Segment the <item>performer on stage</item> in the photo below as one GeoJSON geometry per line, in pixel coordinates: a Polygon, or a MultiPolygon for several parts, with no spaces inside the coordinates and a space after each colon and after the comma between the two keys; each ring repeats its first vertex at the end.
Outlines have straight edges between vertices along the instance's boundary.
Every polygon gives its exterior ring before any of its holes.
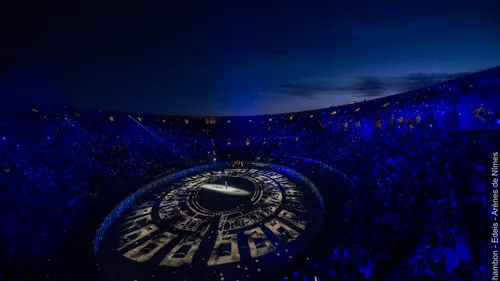
{"type": "Polygon", "coordinates": [[[225,181],[225,187],[227,190],[228,186],[227,181],[225,181]]]}

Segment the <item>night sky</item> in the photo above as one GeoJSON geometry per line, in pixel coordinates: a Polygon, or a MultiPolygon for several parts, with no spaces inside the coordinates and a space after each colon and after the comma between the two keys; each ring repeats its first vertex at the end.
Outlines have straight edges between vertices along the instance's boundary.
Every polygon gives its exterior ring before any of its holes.
{"type": "Polygon", "coordinates": [[[91,106],[113,110],[186,115],[241,115],[277,113],[320,108],[393,94],[461,76],[468,73],[500,65],[500,4],[495,1],[356,1],[352,0],[313,5],[311,1],[233,1],[224,4],[220,1],[158,1],[161,5],[145,4],[153,1],[110,2],[66,1],[51,3],[27,4],[18,2],[0,8],[3,31],[0,84],[0,95],[5,96],[13,93],[35,99],[62,101],[76,105],[91,106]],[[162,2],[183,2],[170,5],[162,2]]]}

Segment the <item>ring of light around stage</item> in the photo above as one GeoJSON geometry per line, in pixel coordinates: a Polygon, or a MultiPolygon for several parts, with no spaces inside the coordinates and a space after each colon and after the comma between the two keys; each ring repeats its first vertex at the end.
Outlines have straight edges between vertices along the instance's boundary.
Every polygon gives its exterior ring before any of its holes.
{"type": "Polygon", "coordinates": [[[195,168],[168,176],[150,184],[120,204],[103,223],[96,238],[95,247],[99,268],[109,280],[258,280],[278,269],[288,262],[309,243],[319,230],[322,219],[322,201],[314,184],[296,171],[277,165],[254,163],[245,168],[233,169],[229,165],[219,164],[195,168]]]}

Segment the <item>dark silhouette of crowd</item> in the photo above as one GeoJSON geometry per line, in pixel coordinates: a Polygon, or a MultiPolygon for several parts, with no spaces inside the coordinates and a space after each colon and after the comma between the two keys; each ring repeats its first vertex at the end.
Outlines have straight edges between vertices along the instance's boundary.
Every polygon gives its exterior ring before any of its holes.
{"type": "MultiPolygon", "coordinates": [[[[499,102],[490,96],[498,96],[500,88],[497,82],[487,83],[474,76],[409,93],[313,111],[274,115],[246,117],[216,117],[144,116],[65,106],[31,105],[27,102],[5,102],[1,107],[0,138],[0,179],[2,264],[11,265],[1,276],[13,280],[39,280],[54,278],[51,272],[57,271],[58,264],[51,264],[60,247],[92,209],[104,206],[111,208],[123,197],[159,175],[206,163],[237,160],[275,162],[292,167],[305,175],[319,186],[326,204],[325,230],[310,249],[280,273],[285,280],[414,280],[479,280],[488,274],[484,255],[488,233],[488,203],[486,199],[487,164],[500,141],[495,111],[499,102]]],[[[498,77],[498,70],[481,75],[498,77]]]]}
{"type": "MultiPolygon", "coordinates": [[[[484,257],[485,245],[477,241],[486,241],[489,208],[485,203],[486,175],[482,166],[491,156],[500,135],[495,132],[463,132],[455,134],[439,130],[429,130],[422,132],[409,132],[375,133],[368,138],[362,137],[355,141],[337,141],[324,143],[331,149],[322,151],[322,163],[343,170],[354,182],[352,193],[345,193],[342,200],[345,204],[332,235],[336,240],[333,251],[309,263],[305,263],[306,267],[300,274],[296,269],[287,275],[287,280],[312,280],[315,275],[321,280],[379,280],[386,276],[391,276],[392,280],[458,280],[480,280],[485,276],[484,257]]],[[[324,178],[324,168],[313,166],[308,162],[287,159],[281,161],[295,166],[299,165],[299,170],[311,170],[307,175],[311,178],[324,178]]],[[[327,182],[337,182],[328,177],[327,182]]]]}

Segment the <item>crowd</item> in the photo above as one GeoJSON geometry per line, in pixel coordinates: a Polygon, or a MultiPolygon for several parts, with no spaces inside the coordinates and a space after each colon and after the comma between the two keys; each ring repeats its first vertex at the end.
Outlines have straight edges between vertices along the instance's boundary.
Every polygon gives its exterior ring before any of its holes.
{"type": "MultiPolygon", "coordinates": [[[[167,135],[160,137],[151,134],[131,122],[95,122],[63,109],[51,110],[49,114],[36,109],[19,108],[22,115],[7,119],[2,125],[2,134],[0,156],[0,185],[2,189],[0,195],[2,218],[1,232],[3,245],[2,250],[2,259],[5,264],[18,264],[29,263],[27,257],[48,260],[57,247],[74,227],[79,218],[87,213],[97,201],[105,201],[128,187],[137,188],[135,184],[150,179],[163,172],[181,169],[192,159],[188,157],[179,157],[178,150],[189,149],[184,147],[185,139],[169,139],[167,135]]],[[[185,151],[182,155],[191,155],[185,151]]]]}
{"type": "Polygon", "coordinates": [[[487,156],[500,140],[495,130],[498,126],[491,109],[497,105],[469,102],[476,90],[488,102],[487,96],[498,94],[498,85],[475,86],[472,82],[456,89],[442,85],[418,92],[307,112],[251,117],[224,118],[144,117],[86,109],[63,107],[46,108],[17,104],[2,106],[0,130],[0,194],[2,218],[1,235],[3,264],[18,264],[33,256],[51,257],[54,250],[72,229],[76,221],[98,201],[105,201],[128,188],[136,188],[159,174],[219,161],[234,160],[238,148],[250,153],[251,160],[275,162],[293,167],[308,177],[319,187],[325,201],[327,231],[321,239],[321,251],[290,272],[283,273],[288,280],[364,280],[389,276],[390,280],[420,280],[425,277],[437,280],[474,280],[484,276],[481,242],[486,230],[480,227],[486,217],[485,185],[487,156]],[[462,126],[481,130],[457,131],[462,126]]]}
{"type": "MultiPolygon", "coordinates": [[[[482,280],[486,273],[484,266],[484,245],[477,241],[485,241],[488,208],[485,199],[486,177],[482,168],[494,146],[500,139],[498,134],[487,132],[480,134],[476,132],[462,133],[458,135],[439,130],[405,132],[377,132],[368,138],[359,136],[343,141],[325,142],[329,149],[321,150],[322,162],[343,170],[355,183],[352,192],[334,196],[344,199],[344,208],[331,238],[335,243],[334,251],[306,265],[302,272],[296,270],[287,276],[287,280],[330,280],[367,280],[371,277],[377,280],[384,276],[391,276],[392,280],[427,280],[482,280]]],[[[304,161],[299,170],[310,170],[308,176],[314,181],[324,179],[324,169],[304,161]]],[[[286,162],[297,165],[296,161],[287,158],[286,162]]],[[[338,188],[327,185],[319,185],[328,188],[338,188]]],[[[328,178],[327,182],[338,182],[328,178]]],[[[301,150],[304,154],[308,154],[307,150],[301,150]]],[[[321,190],[322,195],[328,191],[321,190]]]]}

